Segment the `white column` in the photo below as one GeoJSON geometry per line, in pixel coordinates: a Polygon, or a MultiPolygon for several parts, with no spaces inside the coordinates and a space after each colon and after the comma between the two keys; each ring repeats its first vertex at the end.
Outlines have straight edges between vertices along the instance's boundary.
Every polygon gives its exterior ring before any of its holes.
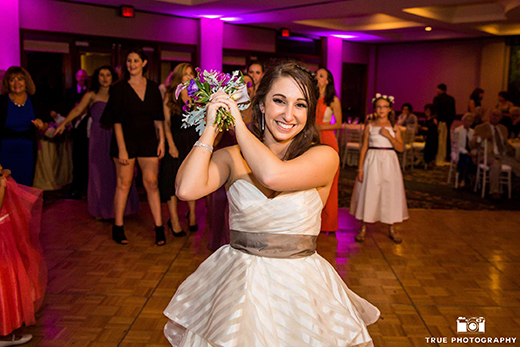
{"type": "Polygon", "coordinates": [[[218,19],[201,18],[200,23],[200,37],[199,54],[200,68],[204,70],[209,70],[213,69],[218,71],[222,71],[223,53],[223,21],[217,18],[218,19]]]}

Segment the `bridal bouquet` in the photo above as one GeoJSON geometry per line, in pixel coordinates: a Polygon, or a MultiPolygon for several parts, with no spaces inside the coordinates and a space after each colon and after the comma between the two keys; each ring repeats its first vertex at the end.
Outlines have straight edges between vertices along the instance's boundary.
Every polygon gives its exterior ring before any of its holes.
{"type": "MultiPolygon", "coordinates": [[[[211,101],[210,96],[219,91],[223,91],[231,98],[237,102],[239,110],[244,110],[248,108],[250,103],[250,99],[247,90],[247,86],[241,72],[235,71],[231,74],[214,71],[207,71],[196,68],[197,77],[187,82],[178,85],[175,94],[177,100],[182,90],[186,89],[191,100],[187,101],[183,108],[184,112],[183,127],[185,128],[196,125],[196,129],[201,135],[206,125],[206,105],[211,101]]],[[[234,126],[234,118],[228,111],[221,107],[217,112],[214,124],[217,126],[219,131],[228,130],[234,126]]]]}

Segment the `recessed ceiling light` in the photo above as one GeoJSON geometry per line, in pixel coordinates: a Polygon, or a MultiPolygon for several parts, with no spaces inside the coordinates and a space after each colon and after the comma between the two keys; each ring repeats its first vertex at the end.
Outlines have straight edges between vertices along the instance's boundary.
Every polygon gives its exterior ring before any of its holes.
{"type": "Polygon", "coordinates": [[[426,27],[425,26],[425,31],[430,32],[428,31],[432,31],[432,27],[428,27],[430,26],[426,27]]]}
{"type": "Polygon", "coordinates": [[[344,35],[340,34],[342,35],[333,35],[331,36],[337,37],[343,39],[348,39],[356,37],[353,35],[344,35]]]}

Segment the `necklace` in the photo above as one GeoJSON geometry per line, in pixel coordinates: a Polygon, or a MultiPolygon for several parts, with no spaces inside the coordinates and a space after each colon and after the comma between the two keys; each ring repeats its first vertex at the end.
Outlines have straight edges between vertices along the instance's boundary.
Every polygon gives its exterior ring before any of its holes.
{"type": "Polygon", "coordinates": [[[10,96],[10,100],[12,101],[15,106],[20,107],[24,107],[26,103],[27,99],[22,103],[20,104],[16,102],[13,98],[13,97],[10,96]]]}

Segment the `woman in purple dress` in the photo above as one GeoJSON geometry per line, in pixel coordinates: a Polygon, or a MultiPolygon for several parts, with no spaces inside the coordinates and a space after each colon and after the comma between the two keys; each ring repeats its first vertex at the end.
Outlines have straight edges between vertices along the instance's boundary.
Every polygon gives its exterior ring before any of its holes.
{"type": "MultiPolygon", "coordinates": [[[[109,97],[109,89],[115,75],[113,68],[109,66],[103,66],[94,71],[92,78],[92,83],[91,90],[85,94],[81,101],[69,114],[64,122],[56,129],[56,134],[60,134],[65,130],[65,126],[73,120],[83,114],[89,108],[92,121],[90,130],[89,147],[89,169],[88,192],[87,196],[89,213],[95,218],[108,219],[114,218],[114,207],[113,203],[117,179],[115,167],[110,155],[110,148],[112,133],[112,129],[108,129],[101,126],[100,120],[109,97]]],[[[130,191],[125,211],[125,214],[133,214],[138,212],[139,208],[139,200],[137,190],[134,183],[130,191]]]]}

